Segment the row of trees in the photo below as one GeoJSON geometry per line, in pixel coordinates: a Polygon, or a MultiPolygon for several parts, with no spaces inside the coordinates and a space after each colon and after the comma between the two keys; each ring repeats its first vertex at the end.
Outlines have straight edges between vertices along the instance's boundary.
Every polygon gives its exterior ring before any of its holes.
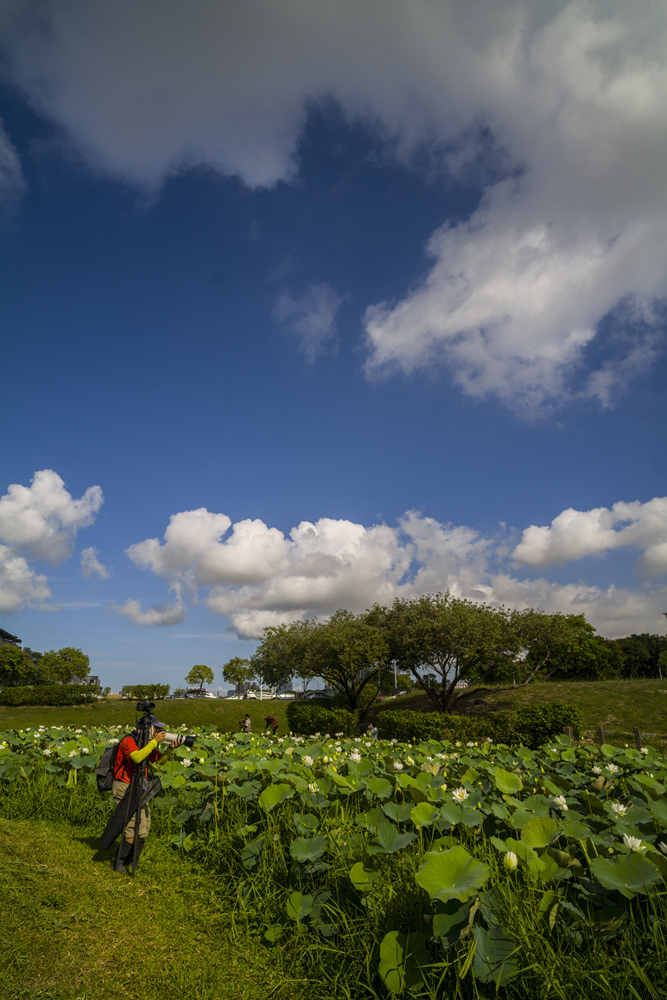
{"type": "Polygon", "coordinates": [[[258,680],[271,687],[285,684],[296,677],[305,683],[318,676],[337,691],[348,708],[363,711],[376,697],[383,683],[393,682],[395,669],[424,691],[439,711],[446,712],[473,694],[460,682],[474,683],[477,692],[485,686],[521,687],[536,679],[586,679],[625,676],[656,676],[661,663],[667,661],[667,640],[659,636],[633,636],[617,640],[606,640],[580,615],[546,614],[533,609],[516,611],[460,599],[447,593],[395,600],[391,606],[376,606],[359,615],[340,609],[329,620],[305,620],[266,629],[254,655],[250,659],[234,658],[223,667],[223,679],[238,685],[258,680]]]}
{"type": "Polygon", "coordinates": [[[10,687],[62,683],[70,683],[76,679],[82,679],[88,676],[90,670],[89,657],[79,649],[68,647],[56,651],[52,650],[42,654],[10,644],[0,645],[0,687],[10,687]]]}

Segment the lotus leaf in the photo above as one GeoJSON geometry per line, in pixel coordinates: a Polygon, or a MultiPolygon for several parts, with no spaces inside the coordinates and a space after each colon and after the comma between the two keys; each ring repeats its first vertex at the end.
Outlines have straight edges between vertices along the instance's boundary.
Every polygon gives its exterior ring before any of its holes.
{"type": "Polygon", "coordinates": [[[489,876],[489,867],[485,864],[477,861],[460,845],[443,852],[427,852],[415,878],[418,884],[433,898],[444,900],[455,899],[465,902],[485,884],[489,876]]]}
{"type": "Polygon", "coordinates": [[[647,894],[651,888],[662,879],[661,873],[652,862],[637,853],[626,854],[608,859],[599,856],[593,859],[590,866],[591,872],[605,888],[618,890],[627,898],[631,898],[637,894],[647,894]]]}

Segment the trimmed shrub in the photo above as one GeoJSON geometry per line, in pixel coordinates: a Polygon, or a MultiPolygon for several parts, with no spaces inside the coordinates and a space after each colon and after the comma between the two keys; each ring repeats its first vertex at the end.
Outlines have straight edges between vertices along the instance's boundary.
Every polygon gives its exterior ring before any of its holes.
{"type": "Polygon", "coordinates": [[[413,742],[430,740],[454,740],[466,741],[484,736],[493,736],[485,719],[435,712],[418,712],[411,710],[396,710],[377,713],[376,725],[381,739],[395,739],[401,742],[413,742]]]}
{"type": "Polygon", "coordinates": [[[410,710],[380,712],[377,716],[378,735],[383,739],[395,739],[401,742],[415,742],[433,739],[466,742],[490,737],[494,742],[512,745],[524,745],[535,749],[552,740],[562,733],[565,726],[571,726],[576,739],[583,727],[583,716],[578,708],[560,703],[548,703],[541,706],[527,706],[516,711],[502,711],[489,713],[485,716],[466,716],[432,712],[418,712],[410,710]]]}
{"type": "Polygon", "coordinates": [[[134,700],[145,700],[156,701],[165,699],[168,695],[170,690],[170,685],[158,684],[148,684],[144,685],[125,685],[121,690],[122,697],[134,700]]]}
{"type": "Polygon", "coordinates": [[[526,706],[519,709],[514,713],[516,732],[518,742],[535,749],[552,740],[562,733],[564,726],[572,727],[575,738],[579,736],[584,724],[583,716],[579,708],[554,701],[540,706],[526,706]]]}
{"type": "Polygon", "coordinates": [[[11,706],[27,705],[52,706],[87,704],[95,701],[100,692],[99,685],[83,685],[63,684],[61,685],[44,685],[4,688],[0,693],[0,704],[11,706]]]}
{"type": "Polygon", "coordinates": [[[307,702],[294,701],[288,704],[286,713],[289,727],[293,734],[309,736],[315,733],[332,734],[341,733],[345,736],[353,736],[357,730],[357,718],[355,714],[345,709],[339,708],[332,708],[321,702],[311,700],[307,702]]]}

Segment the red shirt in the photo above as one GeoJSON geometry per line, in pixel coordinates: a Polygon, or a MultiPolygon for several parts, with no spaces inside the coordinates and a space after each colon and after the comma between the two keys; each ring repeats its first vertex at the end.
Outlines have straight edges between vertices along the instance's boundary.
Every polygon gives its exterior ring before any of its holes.
{"type": "MultiPolygon", "coordinates": [[[[120,742],[114,764],[114,779],[130,784],[136,765],[131,759],[129,754],[140,749],[132,736],[127,736],[120,742]]],[[[157,746],[148,757],[140,766],[148,762],[154,763],[160,756],[157,746]]]]}

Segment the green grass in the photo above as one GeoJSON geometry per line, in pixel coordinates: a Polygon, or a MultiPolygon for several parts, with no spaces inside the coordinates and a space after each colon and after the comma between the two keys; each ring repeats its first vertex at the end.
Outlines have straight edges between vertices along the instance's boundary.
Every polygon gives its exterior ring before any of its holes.
{"type": "MultiPolygon", "coordinates": [[[[156,702],[155,715],[169,726],[210,726],[222,731],[239,731],[241,719],[246,712],[250,715],[254,733],[264,733],[266,715],[272,715],[279,723],[278,735],[285,735],[287,731],[287,700],[258,701],[253,699],[228,701],[224,699],[175,699],[156,702]]],[[[0,706],[0,730],[28,728],[39,726],[95,727],[113,725],[121,725],[130,729],[134,726],[136,701],[115,699],[105,699],[90,705],[72,706],[0,706]]]]}
{"type": "Polygon", "coordinates": [[[135,879],[113,873],[106,857],[97,851],[97,837],[88,832],[41,821],[0,821],[0,909],[3,914],[3,947],[0,953],[0,996],[5,1000],[152,1000],[167,996],[200,1000],[301,1000],[306,994],[306,986],[283,979],[276,972],[269,953],[247,940],[235,945],[232,919],[216,894],[216,882],[153,837],[149,838],[135,879]]]}
{"type": "MultiPolygon", "coordinates": [[[[562,702],[579,708],[583,714],[586,732],[595,739],[598,725],[603,727],[607,742],[634,745],[633,727],[638,727],[644,742],[665,750],[667,746],[667,680],[616,680],[592,682],[559,682],[536,683],[509,691],[491,690],[464,700],[461,706],[464,711],[483,714],[492,711],[530,705],[539,705],[551,701],[562,702]]],[[[426,695],[417,692],[383,702],[376,711],[399,709],[431,710],[432,704],[426,695]]]]}

